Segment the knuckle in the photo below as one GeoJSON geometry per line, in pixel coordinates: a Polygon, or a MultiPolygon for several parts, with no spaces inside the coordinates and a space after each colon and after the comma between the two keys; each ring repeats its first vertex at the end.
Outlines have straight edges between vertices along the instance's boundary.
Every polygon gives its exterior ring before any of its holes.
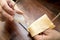
{"type": "Polygon", "coordinates": [[[2,7],[3,8],[7,7],[3,4],[2,7]]]}
{"type": "Polygon", "coordinates": [[[14,11],[12,10],[10,10],[10,13],[14,13],[14,11]]]}
{"type": "Polygon", "coordinates": [[[5,7],[6,3],[6,1],[4,0],[2,0],[0,4],[1,4],[1,7],[5,7]]]}

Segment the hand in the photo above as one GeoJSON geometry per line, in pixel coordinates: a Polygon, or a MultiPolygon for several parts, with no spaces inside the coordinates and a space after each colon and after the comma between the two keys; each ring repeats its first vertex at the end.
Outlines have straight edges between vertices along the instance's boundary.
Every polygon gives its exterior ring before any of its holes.
{"type": "Polygon", "coordinates": [[[3,16],[3,18],[4,16],[6,20],[7,19],[11,21],[13,20],[13,15],[14,17],[15,12],[17,12],[21,14],[20,10],[16,10],[18,9],[16,8],[15,7],[16,11],[14,9],[14,5],[15,5],[14,1],[10,0],[0,0],[0,12],[3,16]]]}
{"type": "Polygon", "coordinates": [[[55,30],[49,29],[50,30],[45,30],[47,31],[43,32],[43,34],[38,35],[34,36],[34,39],[37,40],[60,40],[60,33],[59,32],[55,30]]]}

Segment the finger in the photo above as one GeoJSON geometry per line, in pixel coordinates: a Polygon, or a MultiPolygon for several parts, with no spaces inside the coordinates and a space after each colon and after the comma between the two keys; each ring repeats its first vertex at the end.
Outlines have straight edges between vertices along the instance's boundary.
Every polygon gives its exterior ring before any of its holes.
{"type": "Polygon", "coordinates": [[[13,17],[3,10],[2,13],[3,16],[7,19],[11,21],[13,21],[13,17]]]}
{"type": "Polygon", "coordinates": [[[13,9],[14,9],[15,12],[22,15],[24,13],[20,10],[19,9],[15,3],[13,2],[15,1],[11,1],[9,4],[9,6],[13,9]]]}
{"type": "Polygon", "coordinates": [[[1,3],[2,8],[7,12],[12,15],[14,15],[14,10],[8,6],[7,2],[5,1],[7,0],[2,0],[1,3]]]}
{"type": "Polygon", "coordinates": [[[18,7],[15,3],[15,2],[11,0],[12,1],[8,0],[8,3],[10,7],[14,9],[16,13],[20,14],[24,14],[23,13],[18,7]]]}
{"type": "Polygon", "coordinates": [[[35,35],[34,38],[36,40],[42,40],[43,36],[44,35],[35,35]]]}
{"type": "Polygon", "coordinates": [[[57,35],[58,34],[59,36],[60,33],[58,31],[52,29],[46,30],[44,33],[49,36],[53,36],[53,33],[55,37],[55,33],[57,35]]]}
{"type": "Polygon", "coordinates": [[[19,9],[17,5],[15,5],[14,10],[17,12],[15,13],[22,14],[24,13],[19,9]]]}
{"type": "Polygon", "coordinates": [[[43,38],[41,39],[45,40],[49,40],[50,38],[50,36],[48,35],[43,34],[43,38]]]}
{"type": "Polygon", "coordinates": [[[24,13],[20,10],[19,9],[15,3],[14,1],[10,1],[8,0],[8,3],[11,8],[15,10],[15,12],[19,14],[23,14],[24,13]]]}
{"type": "Polygon", "coordinates": [[[7,0],[8,5],[13,9],[14,9],[15,3],[15,2],[11,0],[7,0]]]}
{"type": "Polygon", "coordinates": [[[2,7],[0,5],[0,13],[2,13],[2,7]]]}
{"type": "Polygon", "coordinates": [[[42,34],[44,35],[38,35],[34,36],[34,39],[37,40],[46,40],[50,39],[49,36],[42,34]]]}
{"type": "Polygon", "coordinates": [[[47,35],[51,33],[52,31],[52,29],[48,29],[43,32],[43,33],[47,35]]]}
{"type": "Polygon", "coordinates": [[[2,9],[0,5],[0,22],[2,20],[1,17],[2,9]]]}
{"type": "Polygon", "coordinates": [[[36,35],[32,38],[38,39],[39,37],[39,35],[36,35]]]}

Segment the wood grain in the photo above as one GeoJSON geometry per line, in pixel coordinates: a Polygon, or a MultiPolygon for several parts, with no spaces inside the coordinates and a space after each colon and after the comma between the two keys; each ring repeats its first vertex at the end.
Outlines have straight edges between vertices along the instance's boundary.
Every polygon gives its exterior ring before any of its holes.
{"type": "MultiPolygon", "coordinates": [[[[25,16],[26,22],[27,25],[29,25],[44,14],[47,14],[51,20],[56,16],[56,14],[54,14],[54,12],[51,11],[48,8],[46,8],[46,6],[42,5],[42,3],[39,3],[37,0],[20,0],[20,2],[16,4],[19,6],[19,8],[23,13],[24,16],[25,16]]],[[[10,23],[8,28],[10,27],[10,29],[9,30],[12,29],[13,31],[12,31],[12,34],[9,35],[13,38],[9,40],[33,40],[34,39],[27,35],[30,34],[20,25],[18,23],[16,23],[17,24],[17,26],[13,27],[13,30],[12,27],[10,26],[10,23]],[[17,28],[14,30],[14,28],[17,28]],[[17,35],[15,33],[17,33],[17,35]],[[15,35],[14,34],[15,34],[15,35]],[[13,35],[13,36],[12,36],[13,35]]],[[[57,20],[54,21],[54,23],[56,25],[56,28],[58,31],[60,31],[60,17],[59,18],[57,18],[57,20]]],[[[8,30],[8,29],[7,30],[8,30]]]]}

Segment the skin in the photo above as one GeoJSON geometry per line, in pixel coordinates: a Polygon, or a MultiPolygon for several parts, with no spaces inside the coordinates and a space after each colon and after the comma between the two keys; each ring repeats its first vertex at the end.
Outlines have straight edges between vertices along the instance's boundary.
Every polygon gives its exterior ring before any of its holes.
{"type": "Polygon", "coordinates": [[[20,12],[20,10],[17,8],[17,6],[15,5],[15,2],[11,0],[0,0],[0,13],[4,19],[5,17],[6,25],[5,25],[5,28],[6,30],[3,30],[6,31],[6,34],[5,35],[6,35],[6,38],[2,40],[7,40],[10,39],[9,36],[11,36],[14,30],[16,32],[16,35],[18,32],[15,27],[17,27],[15,23],[13,17],[14,17],[15,13],[23,14],[20,12]],[[9,35],[7,35],[8,33],[9,35]],[[10,31],[9,31],[10,28],[10,31]],[[7,29],[7,28],[9,28],[7,29]],[[15,7],[16,6],[16,7],[15,7]],[[7,30],[7,31],[6,30],[7,30]],[[10,32],[11,31],[11,32],[10,32]]]}
{"type": "Polygon", "coordinates": [[[8,20],[11,21],[13,20],[13,17],[16,12],[22,14],[19,9],[18,11],[17,8],[14,9],[15,4],[14,1],[10,0],[0,0],[0,12],[3,16],[4,17],[8,20]]]}
{"type": "Polygon", "coordinates": [[[34,36],[34,39],[37,40],[60,40],[60,32],[57,31],[53,29],[49,29],[44,32],[42,33],[44,34],[41,34],[34,36]]]}
{"type": "MultiPolygon", "coordinates": [[[[15,24],[14,24],[13,17],[15,13],[17,12],[17,13],[20,13],[21,14],[21,12],[15,8],[14,10],[14,5],[16,4],[12,0],[0,0],[0,12],[4,18],[5,17],[5,20],[6,20],[6,26],[9,27],[10,26],[10,27],[15,27],[15,24]],[[9,24],[11,24],[9,25],[9,24]],[[13,23],[13,24],[12,24],[13,23]],[[11,25],[11,26],[10,25],[11,25]]],[[[56,30],[52,30],[52,29],[47,30],[45,32],[43,32],[43,34],[38,35],[34,36],[34,38],[35,40],[60,40],[60,33],[57,31],[56,30]]]]}

